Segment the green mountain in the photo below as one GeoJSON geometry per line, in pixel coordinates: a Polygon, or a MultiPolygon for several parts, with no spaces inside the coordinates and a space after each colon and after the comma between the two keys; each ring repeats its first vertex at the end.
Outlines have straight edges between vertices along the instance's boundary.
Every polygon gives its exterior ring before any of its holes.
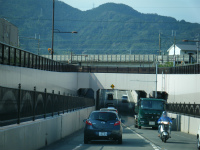
{"type": "MultiPolygon", "coordinates": [[[[178,21],[171,17],[161,16],[157,14],[143,14],[126,5],[122,4],[108,3],[87,11],[81,11],[70,6],[62,2],[55,0],[55,14],[54,27],[55,31],[66,32],[77,31],[77,34],[67,33],[54,33],[54,48],[55,54],[67,54],[71,51],[76,54],[129,54],[130,52],[133,54],[158,54],[159,46],[159,32],[161,39],[161,49],[164,54],[167,50],[173,43],[174,41],[174,36],[172,36],[172,30],[176,31],[176,43],[181,44],[183,39],[194,39],[195,35],[200,32],[200,24],[185,22],[184,20],[178,21]]],[[[40,49],[40,54],[47,54],[52,42],[52,11],[53,5],[51,0],[0,0],[0,18],[5,18],[19,28],[19,33],[20,47],[26,50],[34,53],[38,53],[38,42],[40,49]]]]}

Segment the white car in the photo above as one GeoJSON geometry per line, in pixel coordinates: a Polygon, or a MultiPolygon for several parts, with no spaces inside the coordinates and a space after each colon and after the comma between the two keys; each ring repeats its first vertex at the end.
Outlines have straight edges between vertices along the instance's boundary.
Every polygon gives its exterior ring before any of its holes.
{"type": "Polygon", "coordinates": [[[128,95],[123,95],[122,98],[122,103],[128,103],[129,101],[128,95]]]}

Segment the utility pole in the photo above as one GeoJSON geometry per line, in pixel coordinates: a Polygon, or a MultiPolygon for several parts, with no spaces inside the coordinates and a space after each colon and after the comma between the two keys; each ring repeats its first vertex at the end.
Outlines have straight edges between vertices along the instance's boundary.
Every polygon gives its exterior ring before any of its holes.
{"type": "Polygon", "coordinates": [[[197,65],[199,62],[199,51],[198,53],[199,49],[199,34],[196,35],[197,39],[196,38],[197,41],[196,43],[197,47],[197,65]]]}
{"type": "Polygon", "coordinates": [[[35,40],[38,40],[38,56],[40,53],[40,33],[38,39],[36,37],[36,33],[35,35],[35,40]]]}
{"type": "Polygon", "coordinates": [[[175,67],[175,62],[176,58],[175,54],[175,50],[176,38],[176,30],[174,33],[172,29],[172,36],[174,36],[174,54],[173,67],[175,67]]]}
{"type": "Polygon", "coordinates": [[[54,12],[55,4],[55,0],[53,0],[53,8],[52,21],[52,52],[51,50],[52,57],[52,61],[53,59],[54,48],[53,50],[54,43],[54,12]]]}
{"type": "Polygon", "coordinates": [[[161,42],[160,31],[159,34],[159,55],[161,55],[161,42]]]}

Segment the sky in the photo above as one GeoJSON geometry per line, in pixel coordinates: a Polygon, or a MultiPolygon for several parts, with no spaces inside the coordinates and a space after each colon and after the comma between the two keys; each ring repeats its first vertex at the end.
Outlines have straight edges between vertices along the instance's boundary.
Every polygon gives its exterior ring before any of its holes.
{"type": "Polygon", "coordinates": [[[199,23],[200,25],[200,0],[60,0],[73,7],[83,11],[89,10],[93,8],[95,8],[102,4],[111,2],[119,4],[125,4],[131,7],[141,13],[155,13],[162,16],[167,16],[172,17],[179,21],[182,20],[193,23],[199,23]]]}

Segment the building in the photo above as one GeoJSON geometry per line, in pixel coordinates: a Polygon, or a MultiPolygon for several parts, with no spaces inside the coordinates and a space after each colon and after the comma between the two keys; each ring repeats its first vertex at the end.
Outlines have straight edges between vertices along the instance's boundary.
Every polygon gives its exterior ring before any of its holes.
{"type": "MultiPolygon", "coordinates": [[[[179,44],[175,45],[175,50],[174,48],[174,44],[167,50],[169,56],[170,55],[174,55],[174,51],[175,53],[175,55],[189,55],[189,63],[197,62],[197,58],[200,58],[198,57],[197,56],[197,46],[195,45],[183,45],[179,44]]],[[[198,55],[199,53],[199,48],[198,50],[198,55]]]]}
{"type": "Polygon", "coordinates": [[[5,19],[4,18],[0,18],[0,42],[2,42],[13,46],[18,47],[18,28],[14,25],[5,19]]]}
{"type": "MultiPolygon", "coordinates": [[[[197,46],[195,45],[184,45],[179,44],[175,45],[175,55],[183,55],[187,54],[190,55],[197,54],[197,46]]],[[[174,44],[167,50],[168,54],[169,55],[174,55],[174,44]]]]}

